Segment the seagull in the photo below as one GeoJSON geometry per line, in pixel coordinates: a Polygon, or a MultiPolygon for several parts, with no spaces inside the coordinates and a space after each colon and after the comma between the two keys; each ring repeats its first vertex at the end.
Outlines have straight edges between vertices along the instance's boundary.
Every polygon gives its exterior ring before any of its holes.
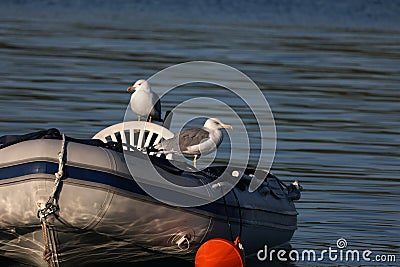
{"type": "Polygon", "coordinates": [[[171,139],[164,140],[158,144],[153,147],[157,150],[167,154],[172,153],[195,156],[193,162],[195,169],[196,167],[197,157],[201,155],[206,155],[211,153],[216,150],[221,143],[223,139],[223,134],[220,129],[224,128],[228,129],[232,129],[232,126],[227,124],[222,123],[219,119],[215,118],[209,118],[204,124],[204,126],[200,128],[191,128],[180,132],[171,139]]]}
{"type": "Polygon", "coordinates": [[[136,91],[131,95],[130,105],[133,112],[138,115],[138,120],[139,122],[141,117],[149,118],[149,122],[153,120],[162,121],[161,116],[161,104],[158,95],[151,90],[149,83],[145,80],[141,80],[143,79],[137,81],[131,86],[127,88],[127,91],[136,91]]]}

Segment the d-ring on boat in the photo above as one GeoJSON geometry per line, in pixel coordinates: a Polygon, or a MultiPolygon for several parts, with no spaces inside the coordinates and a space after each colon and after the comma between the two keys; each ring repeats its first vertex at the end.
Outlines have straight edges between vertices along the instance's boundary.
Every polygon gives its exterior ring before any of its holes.
{"type": "MultiPolygon", "coordinates": [[[[301,198],[298,184],[286,186],[277,177],[265,172],[264,182],[256,192],[250,193],[247,188],[254,171],[247,170],[240,174],[240,181],[233,190],[223,198],[212,203],[192,208],[181,208],[162,203],[149,196],[133,179],[125,163],[123,150],[128,151],[135,159],[136,168],[140,168],[149,157],[143,149],[173,136],[172,132],[157,124],[136,121],[117,124],[104,129],[94,136],[92,141],[84,141],[66,137],[54,129],[24,136],[6,136],[0,139],[0,185],[0,255],[27,264],[37,266],[67,266],[103,263],[136,262],[171,256],[192,261],[197,250],[205,241],[217,237],[229,239],[232,232],[237,233],[242,228],[241,239],[247,254],[255,253],[266,245],[272,247],[289,241],[297,227],[297,214],[293,201],[301,198]]],[[[173,181],[195,185],[207,184],[227,167],[210,167],[203,171],[193,172],[192,166],[181,164],[182,169],[176,168],[166,159],[154,154],[151,159],[156,169],[173,181]]]]}

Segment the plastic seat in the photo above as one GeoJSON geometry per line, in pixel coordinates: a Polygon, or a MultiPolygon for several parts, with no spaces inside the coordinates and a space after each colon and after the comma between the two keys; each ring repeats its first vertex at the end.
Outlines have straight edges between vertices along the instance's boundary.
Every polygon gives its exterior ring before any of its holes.
{"type": "MultiPolygon", "coordinates": [[[[163,127],[157,124],[141,121],[130,121],[113,125],[106,128],[102,130],[92,137],[92,139],[99,139],[105,142],[112,141],[116,142],[121,141],[124,150],[132,151],[136,149],[144,151],[144,148],[153,146],[157,144],[163,140],[172,138],[174,134],[166,128],[163,127]]],[[[156,155],[160,157],[160,154],[156,155]]]]}

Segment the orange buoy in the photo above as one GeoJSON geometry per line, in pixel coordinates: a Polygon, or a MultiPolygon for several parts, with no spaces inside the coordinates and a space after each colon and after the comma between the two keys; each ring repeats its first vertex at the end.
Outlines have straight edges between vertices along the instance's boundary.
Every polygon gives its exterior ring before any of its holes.
{"type": "Polygon", "coordinates": [[[198,250],[195,259],[195,267],[244,267],[244,261],[240,250],[237,245],[227,240],[220,238],[215,238],[209,240],[202,245],[198,250]]]}

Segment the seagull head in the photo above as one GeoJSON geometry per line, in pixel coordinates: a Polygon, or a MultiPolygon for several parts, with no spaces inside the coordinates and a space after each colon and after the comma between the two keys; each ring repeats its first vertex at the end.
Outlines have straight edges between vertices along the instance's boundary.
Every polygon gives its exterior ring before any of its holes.
{"type": "Polygon", "coordinates": [[[213,130],[225,128],[226,129],[232,129],[234,128],[230,125],[222,123],[219,119],[215,118],[210,118],[205,122],[204,127],[205,127],[213,130]]]}
{"type": "Polygon", "coordinates": [[[146,91],[150,91],[150,86],[148,82],[145,80],[142,79],[138,80],[133,84],[127,88],[127,91],[132,91],[136,90],[137,91],[141,90],[146,91]]]}

